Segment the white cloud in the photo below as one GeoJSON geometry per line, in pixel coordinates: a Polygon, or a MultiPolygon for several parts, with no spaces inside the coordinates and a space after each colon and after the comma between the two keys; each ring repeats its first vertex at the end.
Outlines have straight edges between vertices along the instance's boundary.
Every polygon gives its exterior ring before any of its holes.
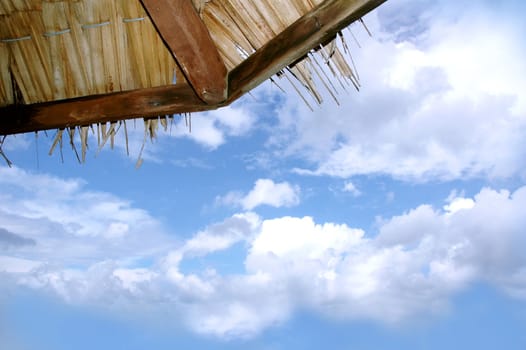
{"type": "Polygon", "coordinates": [[[254,187],[241,201],[243,208],[249,210],[261,205],[267,205],[275,207],[280,207],[285,206],[285,207],[297,205],[299,202],[299,194],[300,190],[298,186],[291,185],[287,182],[275,183],[269,179],[258,179],[255,183],[254,187]]]}
{"type": "Polygon", "coordinates": [[[264,221],[260,232],[252,244],[247,262],[247,267],[249,271],[258,271],[259,264],[250,259],[257,257],[269,257],[288,260],[294,262],[298,256],[301,259],[305,258],[315,260],[321,259],[328,250],[335,249],[334,254],[339,255],[342,251],[346,251],[356,244],[363,238],[364,232],[361,230],[355,230],[351,229],[345,225],[337,225],[329,223],[322,225],[316,225],[311,217],[298,218],[292,217],[285,217],[277,219],[267,220],[264,221]]]}
{"type": "Polygon", "coordinates": [[[454,198],[450,203],[444,206],[444,210],[451,213],[454,213],[460,210],[469,209],[474,208],[472,207],[476,204],[475,203],[471,198],[454,198]]]}
{"type": "Polygon", "coordinates": [[[168,251],[176,242],[165,233],[160,223],[144,210],[135,207],[128,201],[104,192],[90,191],[82,180],[74,179],[65,180],[44,174],[33,174],[17,168],[0,167],[0,228],[5,231],[29,244],[11,245],[9,252],[16,254],[23,254],[26,259],[69,265],[89,264],[104,259],[126,260],[131,263],[135,259],[140,259],[168,251]]]}
{"type": "Polygon", "coordinates": [[[113,275],[118,278],[121,282],[123,288],[131,291],[132,292],[137,292],[138,286],[142,284],[148,283],[158,276],[155,272],[153,272],[148,269],[144,268],[135,268],[131,269],[127,268],[118,268],[113,271],[113,275]]]}
{"type": "MultiPolygon", "coordinates": [[[[292,302],[286,290],[286,286],[272,284],[273,280],[268,275],[262,274],[252,274],[254,275],[232,276],[212,279],[208,284],[212,289],[207,291],[207,295],[195,303],[188,305],[187,321],[191,328],[199,333],[229,338],[236,337],[247,337],[252,336],[271,326],[284,322],[290,315],[292,302]]],[[[205,276],[203,280],[210,281],[210,276],[205,276]]]]}
{"type": "Polygon", "coordinates": [[[186,241],[182,247],[178,249],[176,253],[182,257],[187,256],[191,257],[198,256],[203,256],[213,252],[226,249],[238,242],[249,240],[260,224],[260,219],[255,213],[243,213],[241,214],[236,214],[220,223],[214,224],[199,232],[190,239],[186,241]]]}
{"type": "MultiPolygon", "coordinates": [[[[183,136],[192,140],[210,149],[215,149],[225,142],[225,134],[217,124],[217,120],[211,115],[206,113],[202,113],[191,117],[191,124],[192,129],[182,134],[183,136]]],[[[180,121],[179,125],[185,122],[184,121],[180,121]]]]}
{"type": "Polygon", "coordinates": [[[239,136],[244,134],[250,131],[255,121],[255,118],[246,106],[241,105],[237,107],[230,106],[226,108],[222,108],[212,112],[208,112],[218,121],[218,123],[224,127],[227,134],[233,136],[239,136]]]}
{"type": "MultiPolygon", "coordinates": [[[[474,198],[453,194],[442,209],[422,204],[402,214],[379,221],[377,237],[349,224],[317,223],[313,217],[280,217],[266,220],[252,213],[238,214],[207,227],[178,246],[151,214],[114,195],[93,191],[80,179],[67,180],[0,167],[0,224],[11,240],[21,237],[36,243],[12,245],[0,251],[1,281],[56,294],[72,303],[83,303],[120,311],[155,309],[175,322],[183,321],[196,332],[224,337],[247,337],[285,321],[300,309],[348,319],[368,319],[389,323],[442,312],[450,297],[480,280],[526,301],[526,214],[526,186],[513,192],[482,189],[474,198]],[[239,273],[223,273],[209,266],[186,273],[184,263],[233,246],[244,241],[247,254],[238,261],[239,273]],[[137,262],[145,258],[153,263],[137,262]]],[[[452,178],[470,175],[510,176],[524,170],[524,74],[515,28],[505,25],[486,28],[484,13],[474,17],[460,14],[453,23],[419,16],[417,22],[424,28],[415,41],[406,38],[415,28],[409,20],[395,36],[377,30],[379,40],[362,41],[364,48],[356,52],[365,89],[349,96],[349,103],[336,110],[326,107],[314,114],[290,100],[280,113],[281,130],[292,131],[292,138],[273,140],[287,143],[286,152],[299,153],[314,163],[314,169],[302,172],[347,177],[356,174],[384,173],[403,178],[452,178]],[[458,61],[448,51],[449,46],[458,49],[458,61]],[[495,69],[495,73],[477,74],[481,69],[495,69]]],[[[289,206],[299,203],[299,187],[261,178],[247,194],[231,192],[220,200],[250,210],[260,205],[289,206]]],[[[211,149],[219,147],[229,136],[246,134],[254,121],[240,112],[227,115],[216,114],[208,118],[194,117],[193,139],[211,149]],[[201,134],[195,134],[200,119],[204,124],[201,134]]]]}
{"type": "Polygon", "coordinates": [[[422,205],[406,213],[383,222],[378,237],[368,239],[361,230],[353,229],[345,225],[326,224],[317,226],[311,218],[282,218],[264,221],[260,232],[253,243],[246,260],[247,272],[266,274],[277,284],[289,285],[289,297],[295,298],[300,307],[305,306],[333,316],[370,318],[382,321],[398,321],[412,315],[442,310],[450,295],[479,280],[486,281],[515,295],[526,296],[526,282],[523,271],[526,267],[526,258],[522,250],[526,243],[526,232],[522,229],[526,223],[523,206],[526,202],[526,187],[511,194],[506,191],[497,192],[489,189],[484,189],[472,199],[474,205],[455,212],[440,212],[427,205],[422,205]],[[293,293],[301,289],[301,297],[293,293]]]}
{"type": "Polygon", "coordinates": [[[9,256],[5,256],[0,255],[0,272],[15,273],[27,273],[40,266],[41,262],[9,256]]]}
{"type": "Polygon", "coordinates": [[[350,181],[345,181],[344,184],[342,191],[349,193],[355,197],[357,197],[361,195],[362,194],[360,190],[350,181]]]}
{"type": "MultiPolygon", "coordinates": [[[[433,179],[449,179],[473,176],[504,177],[524,174],[526,154],[526,94],[522,87],[526,85],[526,66],[522,63],[526,53],[521,27],[512,20],[502,21],[502,25],[487,27],[494,17],[491,11],[475,10],[459,3],[456,15],[445,17],[440,3],[432,5],[432,17],[426,9],[422,14],[407,10],[412,19],[404,23],[405,14],[393,17],[370,15],[367,19],[376,37],[360,40],[362,48],[353,51],[359,69],[362,85],[361,91],[348,93],[340,106],[333,105],[329,102],[312,112],[292,93],[279,111],[281,132],[271,138],[286,155],[301,156],[312,165],[295,171],[302,174],[327,175],[346,178],[361,174],[386,174],[398,178],[425,181],[433,179]],[[386,32],[385,25],[405,30],[401,35],[386,32]]],[[[387,11],[392,8],[405,12],[411,5],[399,5],[395,2],[387,2],[382,7],[387,11]]]]}
{"type": "Polygon", "coordinates": [[[238,205],[247,210],[251,210],[262,205],[266,205],[278,208],[281,207],[290,207],[299,204],[300,198],[300,188],[296,185],[292,185],[287,182],[276,183],[270,179],[258,179],[255,183],[253,189],[245,195],[239,192],[230,192],[223,196],[218,197],[216,200],[217,203],[231,205],[238,205]]]}
{"type": "Polygon", "coordinates": [[[29,134],[17,134],[15,135],[10,135],[6,136],[3,144],[2,145],[2,150],[6,152],[14,151],[19,150],[27,150],[29,147],[31,143],[29,134]]]}
{"type": "MultiPolygon", "coordinates": [[[[440,314],[451,296],[481,280],[516,297],[526,299],[526,256],[523,251],[526,241],[525,226],[526,186],[513,192],[484,189],[472,198],[452,194],[444,211],[424,204],[398,216],[378,221],[378,236],[368,236],[363,230],[344,224],[330,223],[316,223],[312,217],[281,217],[265,220],[252,213],[237,214],[219,223],[210,225],[169,252],[119,241],[126,246],[112,253],[103,246],[113,239],[102,235],[82,235],[82,245],[77,245],[54,212],[40,211],[40,223],[54,220],[59,223],[52,227],[67,231],[61,235],[62,240],[54,240],[44,224],[39,226],[40,235],[32,234],[35,230],[24,230],[37,242],[35,246],[18,247],[15,255],[11,250],[2,252],[0,260],[4,276],[17,285],[57,294],[70,303],[86,303],[106,308],[110,312],[132,312],[136,309],[162,313],[169,306],[178,322],[183,322],[196,332],[224,337],[245,337],[254,335],[267,328],[284,322],[299,309],[308,309],[333,317],[349,319],[371,319],[380,322],[398,322],[420,315],[440,314]],[[185,273],[184,263],[188,260],[231,248],[236,242],[244,242],[247,256],[234,262],[243,267],[236,273],[222,273],[210,265],[203,269],[185,273]],[[82,266],[68,266],[73,259],[56,247],[74,250],[75,255],[90,253],[91,259],[82,266]],[[150,253],[154,263],[140,266],[125,263],[132,260],[138,250],[143,255],[150,253]],[[48,245],[45,255],[39,244],[48,245]],[[95,252],[89,245],[101,250],[95,252]]],[[[15,186],[17,177],[51,185],[59,197],[79,206],[70,196],[85,198],[108,198],[99,193],[87,192],[77,180],[61,181],[55,178],[33,175],[14,169],[17,174],[3,171],[3,188],[8,183],[15,186]]],[[[24,220],[13,221],[13,216],[4,215],[2,225],[11,223],[10,232],[18,232],[12,223],[25,224],[24,220]]],[[[166,241],[156,239],[153,247],[166,246],[166,241]]],[[[130,225],[125,237],[134,237],[134,227],[130,225]]],[[[120,212],[114,205],[105,205],[113,214],[120,212]]],[[[88,205],[82,208],[89,217],[93,209],[88,205]]],[[[44,200],[37,194],[32,202],[44,200]]],[[[156,237],[154,232],[149,232],[148,238],[156,237]]],[[[10,203],[22,207],[15,199],[10,203]]]]}
{"type": "MultiPolygon", "coordinates": [[[[209,149],[215,149],[225,143],[228,137],[242,136],[251,131],[256,119],[250,110],[250,105],[239,103],[232,106],[228,106],[217,110],[195,114],[191,118],[191,131],[186,132],[179,135],[180,136],[188,138],[209,149]]],[[[181,128],[185,121],[181,120],[177,123],[181,128]]]]}

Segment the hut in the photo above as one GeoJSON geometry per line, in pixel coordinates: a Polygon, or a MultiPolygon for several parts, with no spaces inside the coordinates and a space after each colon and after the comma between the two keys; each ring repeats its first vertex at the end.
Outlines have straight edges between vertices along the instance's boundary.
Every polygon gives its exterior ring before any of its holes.
{"type": "Polygon", "coordinates": [[[345,80],[358,88],[358,81],[347,56],[345,42],[341,43],[341,31],[387,0],[0,0],[0,136],[51,129],[86,136],[89,127],[97,125],[103,138],[111,133],[112,127],[121,121],[136,118],[143,118],[161,123],[174,115],[215,109],[229,104],[267,79],[292,79],[317,101],[322,101],[314,80],[317,75],[331,92],[332,81],[345,80]],[[334,77],[327,77],[327,64],[334,77]]]}

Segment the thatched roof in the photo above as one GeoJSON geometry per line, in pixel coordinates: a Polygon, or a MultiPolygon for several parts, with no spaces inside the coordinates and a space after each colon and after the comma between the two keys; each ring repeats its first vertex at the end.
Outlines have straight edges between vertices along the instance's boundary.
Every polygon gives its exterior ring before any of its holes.
{"type": "Polygon", "coordinates": [[[320,103],[321,97],[313,77],[323,82],[330,91],[343,81],[358,86],[358,82],[348,59],[336,43],[339,31],[386,0],[105,0],[0,0],[0,135],[57,128],[62,129],[140,117],[151,117],[213,109],[226,105],[273,75],[295,79],[320,103]],[[328,62],[333,76],[328,77],[322,66],[328,62]]]}

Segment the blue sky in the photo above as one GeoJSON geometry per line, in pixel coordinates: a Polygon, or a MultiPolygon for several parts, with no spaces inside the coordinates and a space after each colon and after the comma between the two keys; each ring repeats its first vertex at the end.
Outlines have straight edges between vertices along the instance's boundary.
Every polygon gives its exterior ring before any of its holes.
{"type": "Polygon", "coordinates": [[[91,137],[86,163],[79,164],[66,141],[63,147],[63,163],[58,149],[49,157],[54,132],[7,137],[3,148],[15,166],[0,168],[0,349],[163,349],[199,347],[214,349],[315,349],[328,346],[335,349],[526,348],[526,109],[526,59],[524,5],[519,1],[464,1],[390,0],[364,19],[375,36],[369,38],[359,25],[351,26],[360,46],[347,34],[362,86],[361,91],[339,92],[340,107],[326,95],[324,104],[311,111],[284,80],[279,84],[288,92],[284,94],[267,82],[228,108],[192,116],[192,132],[178,117],[169,130],[144,146],[142,167],[135,169],[144,137],[142,121],[128,122],[131,155],[126,155],[124,136],[118,133],[115,149],[97,152],[96,137],[91,137]]]}

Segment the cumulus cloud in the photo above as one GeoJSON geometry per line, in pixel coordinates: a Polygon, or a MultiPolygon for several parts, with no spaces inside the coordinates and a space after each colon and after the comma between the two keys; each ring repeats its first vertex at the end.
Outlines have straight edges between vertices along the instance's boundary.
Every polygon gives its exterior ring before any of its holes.
{"type": "MultiPolygon", "coordinates": [[[[155,310],[170,308],[177,322],[183,322],[195,332],[223,337],[250,337],[267,328],[285,322],[299,309],[307,309],[332,317],[347,319],[368,319],[384,323],[400,322],[421,315],[427,316],[443,312],[451,296],[477,282],[483,281],[515,297],[526,299],[526,257],[522,249],[526,244],[526,214],[526,186],[513,192],[484,188],[471,199],[452,193],[443,209],[423,204],[397,216],[378,220],[378,234],[373,235],[344,223],[317,223],[311,216],[264,219],[253,213],[240,213],[203,229],[169,252],[157,254],[154,264],[143,266],[127,266],[122,264],[123,255],[108,259],[100,255],[83,268],[69,268],[65,262],[49,264],[46,259],[36,260],[34,253],[17,251],[17,257],[4,254],[0,258],[2,268],[18,285],[57,294],[72,303],[87,303],[130,312],[135,308],[155,310]],[[212,266],[186,273],[183,265],[186,260],[229,249],[238,242],[244,242],[245,256],[235,263],[245,267],[236,273],[224,273],[212,266]]],[[[103,242],[111,238],[95,236],[103,242]]]]}
{"type": "MultiPolygon", "coordinates": [[[[0,240],[12,242],[0,255],[1,282],[57,294],[70,303],[92,304],[111,310],[155,309],[198,332],[223,337],[250,337],[293,316],[296,311],[305,309],[332,317],[396,323],[421,315],[440,314],[452,296],[478,282],[484,282],[514,297],[526,300],[526,214],[526,186],[513,191],[485,188],[472,198],[454,192],[440,209],[424,203],[396,216],[378,219],[377,232],[369,233],[348,223],[318,222],[312,216],[263,218],[253,213],[240,213],[205,228],[178,245],[149,213],[114,195],[90,190],[82,180],[31,174],[22,170],[0,168],[0,220],[3,230],[0,240]],[[184,263],[193,258],[231,249],[237,242],[244,242],[243,257],[233,254],[240,271],[226,274],[213,266],[186,272],[184,263]],[[11,244],[18,239],[32,240],[38,244],[11,244]],[[153,263],[136,263],[139,258],[151,259],[153,263]]],[[[429,6],[411,7],[410,17],[369,17],[377,39],[361,40],[363,48],[354,52],[360,67],[363,89],[337,110],[328,105],[314,114],[291,98],[281,107],[279,131],[269,144],[287,154],[302,155],[313,167],[295,170],[300,173],[346,177],[378,173],[421,180],[454,178],[479,175],[511,176],[524,170],[525,113],[523,47],[513,22],[486,28],[495,19],[486,12],[461,12],[451,20],[440,17],[440,1],[432,7],[433,16],[420,13],[429,6]]],[[[218,200],[250,211],[260,205],[289,206],[299,203],[299,187],[260,178],[247,193],[230,192],[218,200]]],[[[211,149],[221,146],[226,137],[248,133],[254,120],[241,111],[226,115],[217,114],[195,118],[191,138],[211,149]]],[[[395,14],[397,1],[384,4],[395,14]]],[[[346,183],[348,190],[357,190],[351,182],[346,183]]]]}
{"type": "Polygon", "coordinates": [[[381,322],[397,322],[418,315],[443,312],[450,296],[477,281],[484,281],[519,297],[526,297],[526,282],[524,275],[526,260],[521,248],[526,244],[525,219],[523,207],[526,202],[526,187],[513,192],[484,189],[473,198],[454,198],[451,203],[472,203],[459,210],[440,210],[427,205],[422,205],[401,215],[382,221],[377,237],[368,237],[364,231],[347,225],[330,223],[318,224],[310,217],[284,217],[262,221],[250,246],[245,260],[246,274],[242,276],[217,276],[201,279],[208,282],[207,297],[217,298],[216,289],[227,283],[256,279],[260,284],[254,304],[249,304],[240,291],[237,295],[220,293],[223,302],[234,309],[221,307],[221,314],[207,313],[208,317],[224,318],[224,322],[214,330],[209,324],[205,329],[218,335],[227,335],[231,332],[249,332],[263,323],[269,325],[285,321],[290,311],[299,308],[312,309],[332,317],[372,319],[381,322]],[[261,320],[255,310],[263,300],[279,305],[288,312],[274,312],[272,322],[266,313],[261,320]],[[240,302],[244,312],[233,311],[240,302]],[[239,323],[240,328],[224,329],[239,323]]]}
{"type": "Polygon", "coordinates": [[[309,165],[294,170],[301,174],[324,175],[346,178],[360,174],[386,174],[400,179],[419,180],[466,178],[474,176],[505,177],[525,174],[526,96],[522,87],[526,85],[526,69],[523,64],[526,48],[522,40],[524,25],[512,20],[501,21],[497,26],[486,26],[496,18],[489,9],[476,9],[464,4],[448,2],[450,9],[446,17],[443,2],[419,1],[415,6],[397,2],[388,2],[366,19],[375,34],[375,38],[361,38],[362,47],[353,51],[362,82],[362,91],[347,94],[340,107],[328,102],[312,113],[299,99],[288,98],[278,113],[282,133],[271,138],[285,155],[301,156],[309,165]]]}
{"type": "Polygon", "coordinates": [[[443,207],[445,211],[449,212],[450,213],[454,213],[460,210],[467,209],[471,209],[475,204],[475,203],[472,199],[468,198],[454,198],[451,202],[443,207]]]}
{"type": "Polygon", "coordinates": [[[300,198],[300,188],[296,185],[292,185],[287,182],[276,183],[270,179],[258,179],[255,183],[253,189],[245,195],[239,192],[230,192],[223,196],[218,197],[215,201],[221,204],[234,205],[242,206],[241,207],[246,210],[251,210],[262,205],[266,205],[278,208],[281,207],[290,207],[299,204],[300,198]]]}
{"type": "MultiPolygon", "coordinates": [[[[197,114],[193,116],[191,120],[192,126],[191,132],[182,133],[180,136],[188,138],[209,149],[215,149],[226,142],[227,137],[242,136],[250,131],[256,120],[248,105],[238,103],[233,106],[229,106],[216,110],[197,114]]],[[[185,121],[179,120],[178,125],[185,123],[185,121]]]]}

